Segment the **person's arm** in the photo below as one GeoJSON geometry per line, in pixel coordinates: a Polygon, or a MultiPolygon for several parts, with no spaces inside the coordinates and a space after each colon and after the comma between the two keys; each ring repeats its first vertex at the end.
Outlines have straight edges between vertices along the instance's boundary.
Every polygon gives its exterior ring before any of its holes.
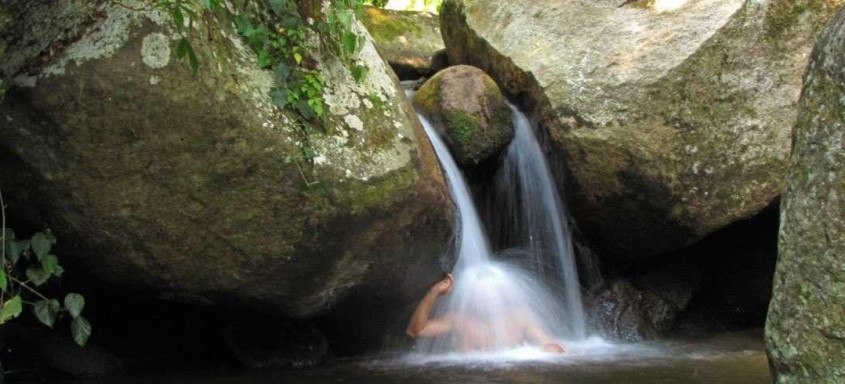
{"type": "Polygon", "coordinates": [[[451,290],[453,283],[452,275],[448,273],[448,276],[430,288],[428,292],[418,305],[412,316],[406,331],[408,335],[414,338],[423,337],[432,337],[451,331],[451,323],[446,319],[430,319],[431,313],[438,297],[447,293],[451,290]]]}

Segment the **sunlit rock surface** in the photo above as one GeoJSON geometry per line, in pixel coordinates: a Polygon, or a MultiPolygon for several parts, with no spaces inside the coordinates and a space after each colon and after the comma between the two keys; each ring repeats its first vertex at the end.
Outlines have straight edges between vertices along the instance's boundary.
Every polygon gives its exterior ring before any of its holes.
{"type": "MultiPolygon", "coordinates": [[[[0,108],[0,178],[11,214],[34,225],[53,227],[63,244],[72,244],[74,260],[103,279],[123,287],[142,288],[176,300],[252,307],[278,315],[306,317],[325,312],[353,294],[364,302],[358,308],[383,315],[399,303],[403,306],[439,277],[443,252],[450,237],[451,205],[435,159],[413,110],[368,37],[358,58],[369,66],[369,76],[358,84],[335,56],[318,57],[317,65],[327,81],[324,98],[328,111],[324,134],[318,126],[301,127],[290,113],[273,107],[270,99],[271,73],[257,69],[254,53],[242,43],[231,21],[218,16],[197,20],[193,45],[202,66],[194,76],[186,62],[176,60],[176,36],[171,19],[137,1],[103,2],[53,0],[36,2],[13,1],[2,4],[2,14],[18,15],[4,23],[0,35],[4,52],[0,72],[5,84],[12,86],[0,108]]],[[[357,33],[368,34],[359,23],[357,33]]]]}
{"type": "Polygon", "coordinates": [[[594,248],[619,258],[631,258],[664,252],[689,244],[730,223],[751,216],[770,204],[781,193],[802,76],[814,38],[841,0],[796,2],[790,0],[588,1],[447,0],[440,11],[444,37],[451,62],[475,65],[489,73],[507,93],[525,102],[539,120],[575,220],[594,248]]]}
{"type": "Polygon", "coordinates": [[[441,35],[438,16],[427,12],[401,11],[386,10],[374,7],[366,7],[365,16],[362,21],[369,31],[380,54],[390,65],[400,79],[417,79],[421,77],[429,77],[448,64],[441,35]]]}
{"type": "Polygon", "coordinates": [[[442,135],[457,163],[464,167],[476,165],[501,152],[509,143],[514,136],[512,113],[496,83],[486,74],[478,68],[464,65],[448,67],[424,83],[414,95],[414,104],[420,112],[427,116],[436,130],[442,135]]]}
{"type": "Polygon", "coordinates": [[[814,51],[805,80],[800,112],[794,134],[795,141],[786,182],[786,189],[782,198],[779,243],[779,255],[766,327],[767,348],[776,382],[785,383],[832,383],[845,382],[845,274],[845,142],[843,138],[845,131],[845,11],[840,11],[824,32],[814,51]]]}

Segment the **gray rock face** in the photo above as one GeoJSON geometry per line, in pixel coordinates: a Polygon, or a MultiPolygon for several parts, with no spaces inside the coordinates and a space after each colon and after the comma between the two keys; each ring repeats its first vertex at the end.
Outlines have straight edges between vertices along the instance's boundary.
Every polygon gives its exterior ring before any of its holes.
{"type": "Polygon", "coordinates": [[[307,317],[327,311],[354,291],[360,295],[373,294],[367,305],[403,305],[438,278],[442,267],[440,258],[450,238],[451,206],[435,157],[395,77],[379,57],[369,37],[359,55],[369,67],[369,75],[359,84],[334,56],[315,57],[327,84],[323,97],[328,110],[324,134],[315,126],[306,134],[290,113],[271,106],[272,74],[257,67],[254,53],[242,43],[231,21],[218,16],[197,21],[199,30],[215,31],[214,38],[197,38],[192,42],[202,67],[195,76],[185,62],[176,62],[176,32],[164,14],[149,10],[137,11],[108,2],[50,0],[29,8],[29,2],[4,3],[4,12],[19,15],[0,31],[4,52],[0,73],[7,84],[13,84],[0,108],[0,180],[13,214],[36,225],[50,225],[65,244],[75,244],[77,262],[103,279],[122,286],[146,289],[177,300],[246,306],[284,316],[307,317]],[[310,161],[302,153],[314,151],[310,161]]]}
{"type": "Polygon", "coordinates": [[[572,214],[595,248],[618,257],[633,258],[664,252],[687,245],[732,222],[752,216],[771,203],[781,192],[790,146],[790,128],[795,121],[802,74],[815,36],[840,1],[815,1],[805,6],[790,0],[719,1],[693,0],[684,2],[642,1],[619,7],[616,1],[474,1],[446,0],[441,10],[441,23],[450,62],[475,65],[491,75],[508,95],[519,95],[539,121],[561,180],[566,179],[565,191],[572,214]]]}
{"type": "Polygon", "coordinates": [[[362,21],[372,35],[375,44],[380,54],[390,65],[400,79],[414,79],[430,76],[448,65],[440,30],[438,16],[427,12],[397,11],[382,9],[374,7],[366,7],[366,16],[362,21]]]}
{"type": "Polygon", "coordinates": [[[477,165],[502,151],[514,136],[511,112],[495,81],[478,68],[463,65],[448,68],[438,73],[422,85],[414,96],[414,103],[421,112],[429,118],[435,129],[443,135],[450,150],[458,163],[463,166],[477,165]]]}
{"type": "Polygon", "coordinates": [[[669,331],[674,323],[678,310],[673,304],[648,291],[640,290],[628,281],[620,280],[611,284],[593,299],[588,312],[590,323],[597,331],[609,337],[626,342],[638,342],[653,339],[669,331]]]}
{"type": "Polygon", "coordinates": [[[845,382],[845,289],[845,140],[845,47],[845,11],[840,11],[825,30],[814,51],[805,79],[800,112],[794,133],[795,141],[781,204],[781,218],[778,248],[779,255],[766,325],[767,350],[776,381],[782,383],[832,383],[845,382]]]}

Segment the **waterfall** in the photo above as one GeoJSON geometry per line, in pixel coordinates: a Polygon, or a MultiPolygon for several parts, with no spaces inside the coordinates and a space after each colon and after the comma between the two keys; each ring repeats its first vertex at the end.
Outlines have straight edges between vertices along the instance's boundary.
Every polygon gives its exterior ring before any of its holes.
{"type": "Polygon", "coordinates": [[[532,260],[528,265],[551,265],[556,272],[551,278],[540,269],[524,267],[527,260],[498,260],[493,254],[466,181],[442,139],[424,116],[419,116],[445,174],[457,210],[458,230],[457,262],[453,271],[454,285],[452,292],[439,299],[433,318],[450,319],[461,331],[419,340],[418,345],[424,352],[440,353],[473,350],[495,351],[518,347],[527,342],[537,343],[541,339],[579,339],[584,337],[584,318],[569,232],[560,198],[557,194],[548,166],[525,116],[513,107],[516,135],[508,150],[504,168],[497,179],[498,187],[509,189],[505,203],[516,228],[525,228],[528,241],[522,245],[532,260]],[[473,335],[471,346],[462,336],[473,335]],[[515,335],[514,328],[526,329],[523,333],[515,335]]]}
{"type": "Polygon", "coordinates": [[[496,176],[494,206],[503,222],[500,226],[509,229],[504,235],[515,237],[516,246],[527,249],[533,269],[537,274],[556,287],[562,301],[571,337],[584,338],[586,330],[578,276],[570,230],[568,226],[564,205],[555,185],[549,165],[533,132],[528,118],[511,104],[515,136],[507,150],[503,166],[496,176]]]}

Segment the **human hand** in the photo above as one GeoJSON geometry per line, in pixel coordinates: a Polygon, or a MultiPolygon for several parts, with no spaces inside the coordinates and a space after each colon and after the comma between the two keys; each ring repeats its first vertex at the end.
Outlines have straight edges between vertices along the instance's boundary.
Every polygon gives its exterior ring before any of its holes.
{"type": "Polygon", "coordinates": [[[542,349],[547,352],[558,353],[565,353],[566,349],[561,345],[554,342],[549,342],[542,345],[542,349]]]}
{"type": "Polygon", "coordinates": [[[454,284],[452,274],[447,274],[445,278],[437,283],[431,288],[433,292],[439,295],[443,295],[448,293],[451,291],[454,284]]]}

